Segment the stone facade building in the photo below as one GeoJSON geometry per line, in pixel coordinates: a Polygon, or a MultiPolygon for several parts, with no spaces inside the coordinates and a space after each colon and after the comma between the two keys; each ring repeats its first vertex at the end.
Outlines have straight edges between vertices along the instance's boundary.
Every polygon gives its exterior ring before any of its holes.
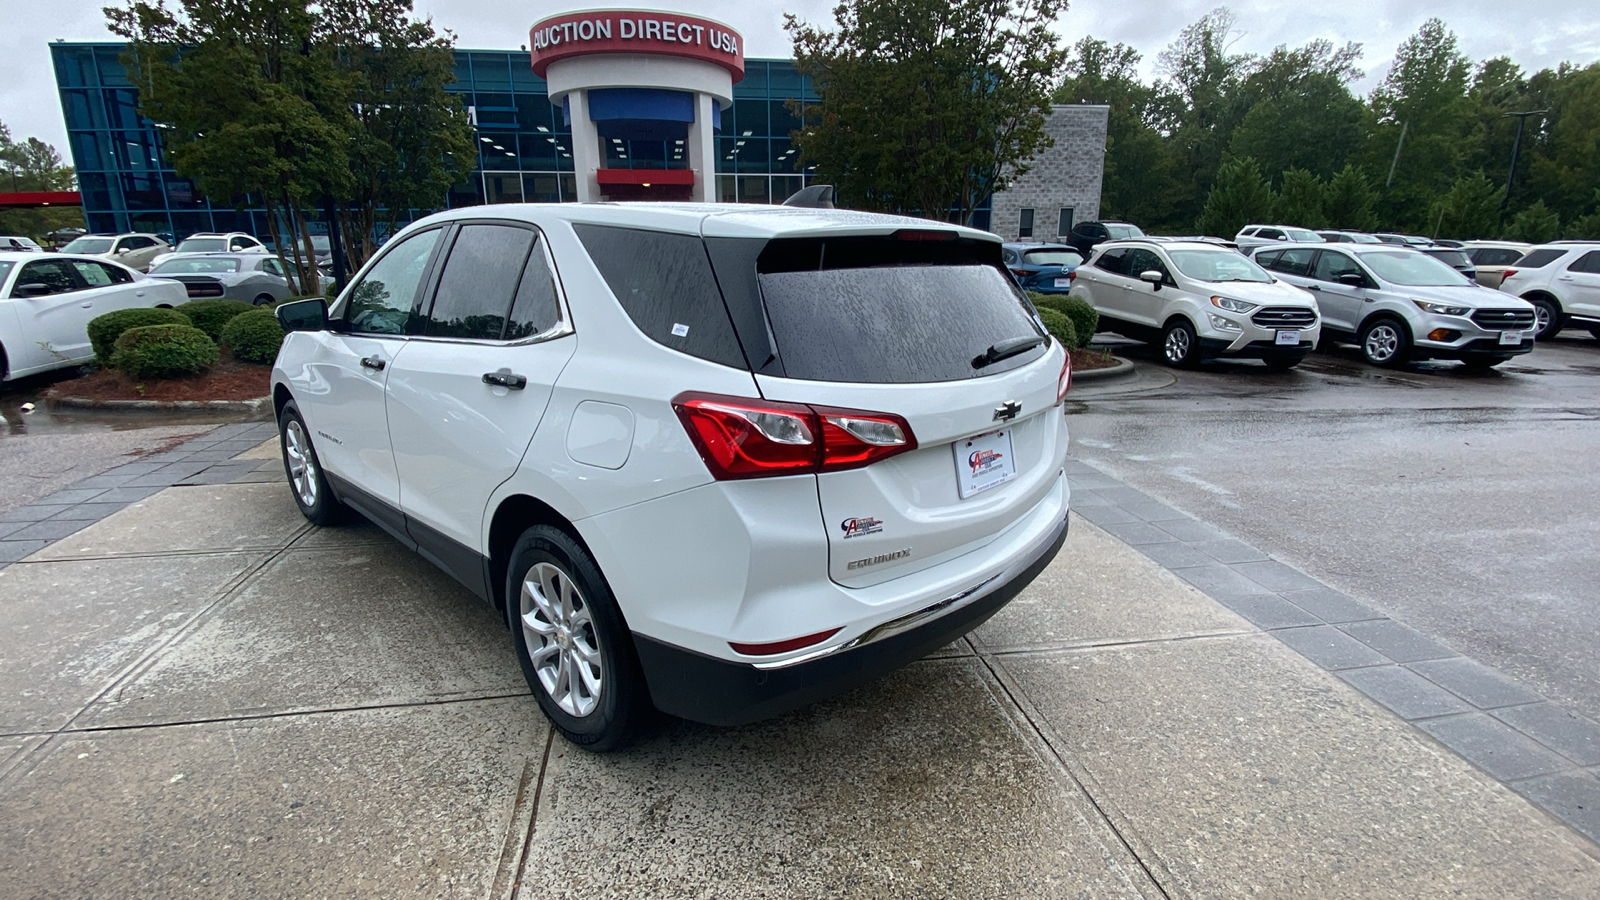
{"type": "Polygon", "coordinates": [[[994,194],[989,229],[1007,240],[1057,241],[1064,238],[1075,222],[1099,219],[1109,107],[1104,105],[1054,105],[1044,127],[1055,144],[1032,159],[1028,173],[1015,180],[1009,189],[994,194]]]}

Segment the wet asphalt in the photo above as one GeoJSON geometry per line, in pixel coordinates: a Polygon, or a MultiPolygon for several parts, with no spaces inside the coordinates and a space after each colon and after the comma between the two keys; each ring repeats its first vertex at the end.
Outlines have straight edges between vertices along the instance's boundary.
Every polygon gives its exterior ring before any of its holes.
{"type": "Polygon", "coordinates": [[[1294,371],[1273,375],[1255,363],[1219,364],[1181,373],[1164,367],[1149,348],[1130,344],[1115,351],[1140,365],[1133,378],[1080,385],[1069,398],[1073,455],[1275,556],[1581,713],[1600,719],[1600,452],[1600,342],[1577,330],[1487,373],[1468,372],[1457,362],[1428,362],[1388,371],[1367,366],[1350,347],[1316,353],[1294,371]]]}

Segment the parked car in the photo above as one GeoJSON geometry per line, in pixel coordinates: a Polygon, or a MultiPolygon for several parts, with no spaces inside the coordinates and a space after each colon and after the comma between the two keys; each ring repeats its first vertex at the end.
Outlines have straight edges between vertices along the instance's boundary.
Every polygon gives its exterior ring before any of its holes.
{"type": "Polygon", "coordinates": [[[1065,539],[1067,429],[1060,405],[1070,384],[1070,357],[1044,330],[1003,266],[994,234],[914,219],[840,210],[655,204],[529,204],[450,210],[413,222],[367,263],[330,309],[318,298],[276,308],[289,333],[272,372],[272,389],[293,498],[309,521],[326,523],[353,507],[504,611],[518,658],[542,710],[569,740],[596,751],[621,746],[649,703],[677,716],[724,725],[757,720],[859,685],[964,635],[1005,604],[1047,565],[1065,539]]]}
{"type": "Polygon", "coordinates": [[[1082,256],[1087,259],[1094,247],[1105,241],[1143,237],[1144,233],[1139,227],[1130,223],[1111,221],[1089,221],[1077,223],[1071,228],[1066,242],[1082,256]]]}
{"type": "Polygon", "coordinates": [[[114,261],[141,272],[147,271],[153,260],[169,251],[170,245],[151,234],[128,233],[116,235],[85,235],[73,240],[61,249],[62,253],[84,256],[93,256],[114,261]]]}
{"type": "Polygon", "coordinates": [[[242,232],[229,232],[227,233],[194,233],[183,239],[169,254],[227,253],[267,253],[266,248],[259,240],[242,232]]]}
{"type": "Polygon", "coordinates": [[[1068,245],[1044,243],[1007,243],[1002,245],[1002,261],[1024,290],[1045,293],[1067,293],[1075,270],[1085,259],[1068,245]]]}
{"type": "Polygon", "coordinates": [[[1369,243],[1374,244],[1383,242],[1373,235],[1362,232],[1334,230],[1323,230],[1315,232],[1326,242],[1335,243],[1369,243]]]}
{"type": "Polygon", "coordinates": [[[1466,252],[1460,249],[1437,245],[1423,247],[1415,247],[1417,251],[1436,259],[1454,269],[1469,281],[1476,281],[1476,268],[1466,252]]]}
{"type": "Polygon", "coordinates": [[[23,236],[0,236],[0,251],[25,252],[36,253],[43,252],[43,248],[30,238],[23,236]]]}
{"type": "Polygon", "coordinates": [[[1435,358],[1460,360],[1475,368],[1488,368],[1533,349],[1534,309],[1528,304],[1464,280],[1455,270],[1428,255],[1393,245],[1322,244],[1266,248],[1256,251],[1255,260],[1287,282],[1315,292],[1327,339],[1358,345],[1369,364],[1395,367],[1408,361],[1435,358]]]}
{"type": "Polygon", "coordinates": [[[276,257],[260,252],[241,252],[170,255],[158,261],[150,270],[151,275],[172,279],[183,284],[190,299],[220,298],[231,299],[262,305],[287,298],[294,295],[281,263],[276,257]]]}
{"type": "Polygon", "coordinates": [[[1248,254],[1256,248],[1286,241],[1305,242],[1315,242],[1323,240],[1316,232],[1304,228],[1276,225],[1248,225],[1239,232],[1234,241],[1242,253],[1248,254]]]}
{"type": "Polygon", "coordinates": [[[1500,241],[1472,241],[1465,244],[1465,252],[1476,268],[1476,281],[1485,287],[1498,288],[1504,276],[1504,272],[1527,253],[1532,246],[1523,242],[1500,241]]]}
{"type": "Polygon", "coordinates": [[[1537,316],[1536,335],[1541,340],[1551,339],[1567,326],[1574,325],[1586,328],[1600,340],[1600,242],[1567,242],[1563,241],[1533,248],[1505,272],[1499,289],[1533,303],[1537,316]]]}
{"type": "Polygon", "coordinates": [[[1395,233],[1373,233],[1381,242],[1419,248],[1433,245],[1433,241],[1425,237],[1395,233]]]}
{"type": "Polygon", "coordinates": [[[87,335],[88,321],[107,312],[130,307],[174,306],[186,300],[181,285],[147,276],[115,262],[89,256],[0,251],[0,381],[89,362],[95,356],[87,335]]]}
{"type": "Polygon", "coordinates": [[[1100,329],[1159,344],[1164,358],[1172,366],[1189,367],[1212,358],[1261,359],[1272,370],[1285,370],[1299,364],[1316,345],[1321,329],[1315,301],[1309,292],[1279,282],[1240,253],[1204,242],[1133,241],[1107,242],[1077,274],[1070,293],[1089,302],[1100,315],[1100,329]]]}

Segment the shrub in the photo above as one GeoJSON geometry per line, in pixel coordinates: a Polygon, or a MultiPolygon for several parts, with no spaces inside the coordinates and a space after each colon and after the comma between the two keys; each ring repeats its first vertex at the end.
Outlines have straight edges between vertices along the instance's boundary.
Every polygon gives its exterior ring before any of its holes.
{"type": "Polygon", "coordinates": [[[1049,307],[1039,308],[1040,318],[1051,335],[1055,337],[1068,350],[1078,347],[1077,337],[1072,320],[1058,310],[1049,307]]]}
{"type": "Polygon", "coordinates": [[[180,305],[176,310],[188,316],[194,326],[202,331],[214,342],[220,341],[223,326],[234,317],[256,309],[252,304],[234,300],[214,299],[202,299],[188,302],[180,305]]]}
{"type": "Polygon", "coordinates": [[[1072,321],[1077,341],[1071,349],[1080,349],[1086,347],[1098,329],[1099,315],[1091,304],[1081,298],[1064,295],[1049,295],[1029,293],[1034,303],[1040,310],[1051,309],[1064,315],[1072,321]]]}
{"type": "Polygon", "coordinates": [[[116,340],[112,358],[114,366],[136,380],[170,378],[199,374],[219,359],[218,347],[206,333],[193,326],[178,324],[162,324],[130,328],[116,340]]]}
{"type": "Polygon", "coordinates": [[[274,362],[285,336],[285,332],[272,312],[265,310],[257,310],[234,317],[221,329],[222,344],[230,349],[233,358],[247,362],[270,364],[274,362]]]}
{"type": "Polygon", "coordinates": [[[103,365],[110,367],[115,343],[121,335],[131,328],[154,325],[191,325],[189,318],[182,313],[172,309],[150,308],[131,308],[110,312],[96,317],[87,324],[87,333],[96,356],[103,365]]]}

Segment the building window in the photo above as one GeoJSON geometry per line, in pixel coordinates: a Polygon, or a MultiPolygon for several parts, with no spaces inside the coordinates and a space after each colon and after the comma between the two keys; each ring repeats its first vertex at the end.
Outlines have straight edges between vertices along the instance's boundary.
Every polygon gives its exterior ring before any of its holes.
{"type": "Polygon", "coordinates": [[[1033,236],[1034,214],[1034,210],[1030,208],[1020,209],[1018,235],[1019,238],[1029,238],[1033,236]]]}
{"type": "Polygon", "coordinates": [[[1062,237],[1069,236],[1074,222],[1074,208],[1069,207],[1059,208],[1059,214],[1057,234],[1062,237]]]}

